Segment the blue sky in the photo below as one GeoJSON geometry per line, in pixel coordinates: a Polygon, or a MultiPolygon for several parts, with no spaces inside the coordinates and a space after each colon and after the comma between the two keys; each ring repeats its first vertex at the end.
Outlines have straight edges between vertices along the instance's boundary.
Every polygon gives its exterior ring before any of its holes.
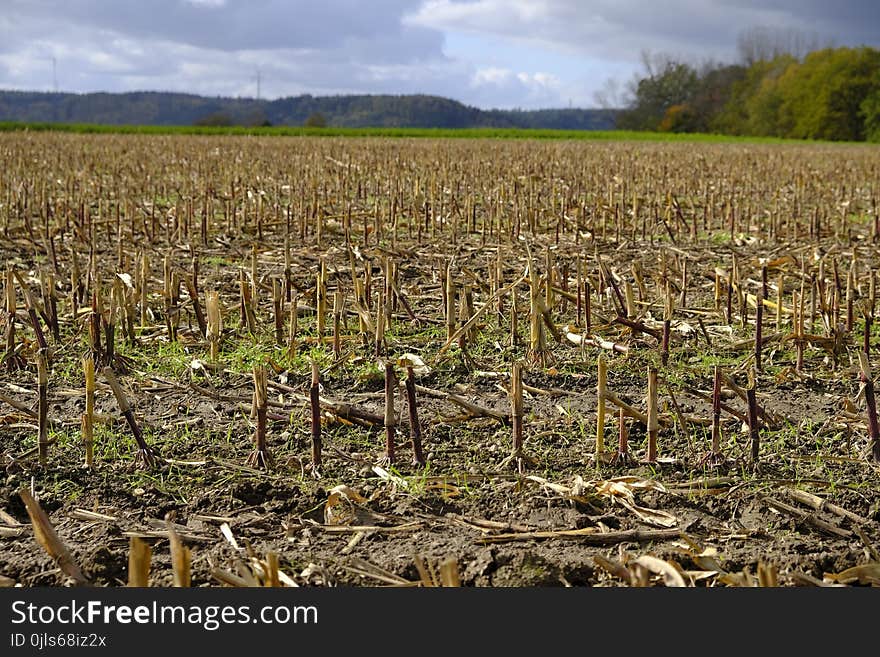
{"type": "Polygon", "coordinates": [[[819,45],[880,45],[880,3],[875,0],[669,0],[661,3],[630,0],[324,0],[317,2],[269,0],[0,0],[0,88],[70,92],[155,90],[182,91],[213,96],[257,96],[272,98],[302,94],[422,93],[446,96],[481,108],[595,107],[600,95],[613,101],[623,98],[627,83],[642,70],[642,54],[669,55],[694,63],[737,60],[737,38],[755,28],[800,35],[819,45]]]}

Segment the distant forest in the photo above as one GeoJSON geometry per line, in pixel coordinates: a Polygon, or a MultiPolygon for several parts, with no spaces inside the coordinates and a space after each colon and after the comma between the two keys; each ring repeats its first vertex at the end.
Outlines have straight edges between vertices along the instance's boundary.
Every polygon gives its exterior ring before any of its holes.
{"type": "Polygon", "coordinates": [[[427,95],[349,95],[320,97],[308,95],[270,100],[202,96],[167,92],[99,93],[78,94],[12,91],[0,91],[0,121],[43,123],[86,123],[119,125],[296,126],[454,128],[524,128],[590,130],[610,130],[615,126],[615,110],[606,109],[481,110],[447,98],[427,95]]]}

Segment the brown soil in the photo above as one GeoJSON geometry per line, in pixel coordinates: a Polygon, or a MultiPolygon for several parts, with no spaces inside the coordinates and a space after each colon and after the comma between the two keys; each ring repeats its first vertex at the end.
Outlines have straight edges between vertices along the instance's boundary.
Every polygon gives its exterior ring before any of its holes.
{"type": "MultiPolygon", "coordinates": [[[[867,302],[876,253],[873,231],[879,151],[858,147],[271,139],[3,134],[0,140],[7,162],[33,161],[0,179],[3,258],[39,293],[39,275],[54,268],[40,226],[40,190],[74,226],[55,230],[60,335],[50,341],[49,434],[54,441],[44,465],[36,459],[36,339],[17,284],[16,363],[8,355],[0,374],[0,430],[0,578],[22,586],[62,586],[71,582],[36,538],[19,491],[30,489],[91,585],[125,586],[131,539],[138,536],[152,547],[150,586],[172,586],[169,522],[191,551],[192,586],[262,582],[269,553],[278,555],[282,583],[309,586],[406,586],[439,583],[444,562],[464,587],[629,586],[877,585],[880,580],[880,493],[858,373],[861,315],[834,340],[813,340],[797,372],[790,319],[767,306],[757,398],[776,420],[762,426],[759,460],[752,461],[748,429],[734,413],[722,411],[720,453],[711,454],[712,374],[716,363],[744,389],[753,361],[754,305],[743,322],[736,303],[730,321],[714,305],[714,271],[738,260],[740,288],[753,295],[761,284],[761,264],[770,262],[770,293],[782,271],[787,294],[820,265],[831,286],[835,270],[845,280],[853,259],[856,303],[867,302]],[[669,364],[660,366],[658,338],[615,322],[614,290],[592,295],[592,334],[626,348],[626,353],[547,337],[546,352],[529,350],[529,279],[517,286],[518,342],[510,339],[510,305],[482,316],[468,342],[447,349],[442,287],[445,264],[452,260],[456,284],[473,290],[472,313],[490,298],[490,265],[503,264],[504,286],[526,273],[526,237],[543,278],[551,252],[557,284],[573,290],[578,256],[598,282],[596,253],[623,284],[631,283],[641,323],[657,331],[663,314],[663,267],[676,295],[687,260],[686,304],[675,309],[669,364]],[[95,466],[85,469],[80,424],[85,405],[80,357],[88,351],[88,309],[74,321],[69,307],[71,250],[87,272],[88,251],[70,212],[83,198],[95,207],[94,257],[108,291],[113,271],[137,275],[138,254],[146,249],[152,264],[149,319],[130,342],[117,335],[119,357],[113,362],[145,438],[160,457],[156,468],[140,468],[132,435],[107,384],[98,376],[95,466]],[[384,426],[343,419],[324,409],[321,470],[311,468],[308,357],[321,361],[321,397],[384,416],[384,384],[378,362],[417,353],[431,370],[418,376],[418,408],[427,465],[413,464],[402,368],[397,366],[395,461],[387,460],[384,426]],[[211,364],[184,290],[176,341],[167,334],[162,294],[162,257],[167,253],[180,276],[189,275],[193,251],[200,260],[201,290],[219,289],[225,310],[220,367],[211,364]],[[608,361],[608,389],[643,412],[647,366],[660,367],[658,459],[648,463],[646,426],[628,418],[629,454],[617,461],[618,409],[608,402],[604,454],[596,460],[597,363],[600,352],[608,361]],[[350,210],[356,272],[371,271],[374,300],[389,260],[398,267],[398,286],[416,318],[399,302],[378,357],[370,334],[359,332],[342,217],[350,210]],[[302,304],[297,349],[273,342],[271,278],[282,276],[286,208],[292,208],[292,285],[302,304]],[[320,257],[327,264],[328,288],[348,294],[340,355],[315,341],[314,285],[320,257]],[[269,470],[253,467],[252,365],[269,367],[269,470]],[[524,454],[513,459],[508,374],[515,359],[525,362],[524,454]],[[239,268],[250,272],[253,247],[260,279],[256,337],[238,324],[239,268]],[[196,215],[207,192],[218,207],[208,242],[174,222],[195,198],[196,215]],[[488,217],[516,215],[536,221],[516,239],[484,227],[488,217]],[[416,233],[427,197],[444,223],[416,233]],[[120,248],[112,211],[117,198],[127,223],[120,248]],[[631,189],[636,189],[649,222],[631,219],[631,189]],[[31,185],[30,206],[17,212],[21,181],[31,185]],[[223,200],[239,204],[234,227],[222,215],[223,200]],[[727,201],[737,210],[734,236],[728,239],[727,201]],[[327,220],[319,239],[314,223],[314,202],[327,220]],[[148,241],[150,209],[163,217],[148,241]],[[392,199],[403,219],[395,231],[390,222],[392,199]],[[633,275],[634,263],[644,274],[644,296],[633,275]],[[567,215],[561,234],[549,216],[567,215]],[[468,412],[449,393],[479,407],[468,412]],[[238,180],[235,199],[226,197],[232,179],[238,180]],[[479,206],[472,226],[463,218],[479,206]],[[825,223],[812,231],[813,213],[825,223]]],[[[557,291],[550,310],[555,326],[585,333],[575,302],[557,291]]],[[[723,402],[741,415],[747,407],[725,384],[723,402]]],[[[813,331],[825,337],[819,309],[813,331]]]]}

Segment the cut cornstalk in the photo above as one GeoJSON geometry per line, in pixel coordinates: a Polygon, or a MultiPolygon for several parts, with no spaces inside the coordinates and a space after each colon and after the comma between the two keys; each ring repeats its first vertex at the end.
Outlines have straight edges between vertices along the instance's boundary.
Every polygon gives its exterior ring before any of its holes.
{"type": "Polygon", "coordinates": [[[535,361],[543,364],[546,357],[547,348],[542,317],[542,305],[539,275],[530,254],[529,259],[529,277],[530,305],[529,309],[530,327],[529,356],[535,361]]]}
{"type": "Polygon", "coordinates": [[[7,269],[5,279],[6,322],[5,331],[5,349],[3,358],[9,371],[21,368],[24,364],[22,357],[16,353],[16,344],[15,329],[17,306],[13,273],[11,269],[7,269]]]}
{"type": "Polygon", "coordinates": [[[57,309],[57,298],[55,282],[55,276],[51,271],[41,275],[41,292],[46,322],[54,339],[57,343],[60,339],[60,330],[57,309]]]}
{"type": "Polygon", "coordinates": [[[385,307],[388,301],[384,294],[380,293],[377,305],[374,340],[374,353],[377,358],[384,354],[385,348],[386,316],[385,307]]]}
{"type": "Polygon", "coordinates": [[[275,342],[277,346],[282,346],[284,339],[284,311],[283,306],[284,302],[283,293],[283,286],[280,278],[274,277],[272,283],[272,290],[273,312],[275,342]]]}
{"type": "Polygon", "coordinates": [[[292,358],[295,354],[297,350],[298,316],[299,295],[297,295],[291,300],[289,312],[288,337],[288,356],[292,358]]]}
{"type": "Polygon", "coordinates": [[[333,352],[336,359],[340,358],[341,354],[341,341],[342,319],[344,310],[343,303],[343,294],[341,290],[336,290],[334,294],[333,315],[333,352]]]}
{"type": "Polygon", "coordinates": [[[452,264],[447,265],[445,288],[445,304],[446,324],[447,332],[446,337],[447,343],[451,343],[456,332],[456,306],[455,302],[456,294],[455,284],[452,272],[452,264]]]}
{"type": "Polygon", "coordinates": [[[248,284],[247,278],[244,269],[241,269],[239,273],[240,313],[240,324],[247,327],[248,332],[253,336],[256,336],[256,317],[254,309],[254,305],[255,301],[253,293],[256,289],[255,285],[248,284]]]}
{"type": "Polygon", "coordinates": [[[658,413],[658,373],[656,367],[649,366],[647,377],[647,429],[648,437],[647,454],[646,459],[648,463],[652,463],[656,462],[657,456],[657,442],[659,430],[658,413]]]}
{"type": "MultiPolygon", "coordinates": [[[[804,337],[804,306],[803,295],[800,295],[799,303],[793,302],[795,313],[794,320],[794,328],[796,352],[796,363],[795,368],[797,372],[803,371],[805,342],[804,337]]],[[[797,299],[797,295],[793,295],[794,299],[797,299]]]]}
{"type": "Polygon", "coordinates": [[[863,383],[863,389],[867,410],[867,422],[871,453],[871,457],[874,462],[880,462],[880,424],[878,424],[878,420],[874,387],[870,366],[867,356],[863,352],[859,352],[860,377],[863,383]]]}
{"type": "Polygon", "coordinates": [[[154,467],[156,464],[156,455],[155,451],[152,447],[148,446],[143,437],[141,429],[137,422],[132,409],[123,389],[116,377],[112,369],[108,366],[103,368],[102,373],[110,386],[113,392],[119,407],[131,430],[139,449],[136,459],[137,464],[147,467],[154,467]]]}
{"type": "Polygon", "coordinates": [[[426,461],[423,453],[421,441],[421,427],[418,415],[417,407],[415,377],[413,367],[407,363],[406,368],[407,376],[405,384],[409,417],[411,442],[413,454],[413,461],[414,465],[424,465],[426,461]]]}
{"type": "Polygon", "coordinates": [[[42,465],[46,464],[48,456],[49,441],[48,432],[48,372],[47,357],[45,352],[41,350],[37,355],[38,385],[38,447],[39,461],[42,465]]]}
{"type": "Polygon", "coordinates": [[[321,413],[320,398],[320,370],[317,362],[311,359],[311,381],[309,398],[311,414],[311,455],[313,472],[317,473],[321,467],[322,461],[321,413]]]}
{"type": "Polygon", "coordinates": [[[511,378],[510,396],[511,400],[511,417],[513,444],[513,453],[518,454],[522,452],[523,448],[523,393],[522,370],[522,363],[516,362],[512,365],[511,378]]]}
{"type": "Polygon", "coordinates": [[[220,307],[219,296],[217,291],[212,290],[207,292],[206,297],[206,312],[207,316],[206,325],[206,336],[209,346],[209,357],[212,363],[216,363],[219,357],[219,349],[222,332],[222,315],[220,307]]]}
{"type": "Polygon", "coordinates": [[[747,396],[748,414],[749,421],[748,424],[750,437],[751,455],[751,459],[753,466],[758,463],[760,444],[760,437],[759,433],[760,427],[760,421],[758,415],[758,406],[756,396],[756,386],[754,374],[752,375],[750,384],[746,391],[747,396]]]}
{"type": "Polygon", "coordinates": [[[148,319],[148,299],[149,263],[148,254],[144,252],[141,258],[141,264],[139,272],[139,277],[138,294],[139,300],[140,322],[141,326],[146,326],[148,319]]]}
{"type": "Polygon", "coordinates": [[[38,318],[36,302],[31,293],[24,278],[15,270],[14,275],[22,289],[25,300],[26,308],[31,324],[33,328],[39,349],[44,352],[48,350],[48,345],[38,318]]]}
{"type": "Polygon", "coordinates": [[[254,438],[255,448],[247,460],[247,465],[264,469],[269,469],[272,465],[272,459],[267,446],[267,409],[268,405],[267,386],[267,373],[265,367],[257,365],[252,368],[252,376],[254,385],[253,406],[256,417],[256,424],[254,438]]]}
{"type": "Polygon", "coordinates": [[[665,367],[668,363],[671,322],[668,318],[663,321],[663,328],[660,351],[661,363],[665,367]]]}
{"type": "Polygon", "coordinates": [[[393,363],[387,361],[384,368],[385,390],[385,400],[384,423],[386,439],[385,448],[385,458],[390,463],[394,463],[395,459],[396,413],[395,415],[394,398],[396,384],[396,380],[393,363]]]}
{"type": "Polygon", "coordinates": [[[777,331],[783,330],[782,329],[784,282],[783,274],[780,270],[777,281],[776,317],[775,318],[777,331]]]}
{"type": "Polygon", "coordinates": [[[150,546],[146,542],[135,536],[131,536],[130,541],[128,567],[128,587],[149,587],[149,575],[152,551],[150,546]]]}
{"type": "Polygon", "coordinates": [[[170,254],[166,254],[163,261],[163,289],[164,315],[167,333],[171,342],[176,341],[177,337],[177,329],[175,299],[174,300],[175,293],[173,289],[174,285],[174,274],[171,262],[171,258],[170,254]]]}
{"type": "Polygon", "coordinates": [[[539,463],[536,459],[527,455],[524,450],[523,399],[522,362],[516,362],[512,364],[509,394],[511,407],[510,414],[510,422],[512,426],[512,447],[511,454],[501,462],[501,468],[506,467],[510,464],[515,464],[518,472],[522,472],[527,465],[533,466],[539,463]]]}
{"type": "Polygon", "coordinates": [[[316,332],[318,343],[323,345],[326,323],[326,262],[322,257],[316,281],[316,332]]]}
{"type": "Polygon", "coordinates": [[[618,411],[618,448],[617,453],[613,458],[612,463],[618,465],[625,465],[630,463],[631,459],[629,454],[628,441],[628,431],[625,420],[626,416],[624,411],[621,407],[618,411]]]}
{"type": "Polygon", "coordinates": [[[94,442],[93,435],[95,400],[95,364],[91,356],[88,355],[82,358],[84,372],[85,384],[85,412],[82,417],[82,436],[85,452],[85,464],[89,467],[93,466],[94,454],[94,442]]]}
{"type": "Polygon", "coordinates": [[[755,331],[755,337],[754,354],[755,366],[758,371],[762,371],[762,333],[763,311],[763,290],[758,295],[756,306],[755,331]]]}
{"type": "Polygon", "coordinates": [[[597,360],[597,420],[595,450],[597,464],[599,463],[604,452],[604,441],[605,423],[606,401],[607,373],[607,367],[604,355],[600,353],[597,360]]]}
{"type": "Polygon", "coordinates": [[[192,277],[183,280],[187,289],[199,329],[200,333],[203,338],[207,338],[207,326],[206,319],[199,302],[199,269],[198,258],[194,256],[192,259],[192,277]]]}
{"type": "Polygon", "coordinates": [[[721,402],[721,383],[722,381],[720,368],[717,364],[714,368],[712,404],[712,452],[716,454],[720,452],[720,441],[721,437],[720,426],[721,402]]]}
{"type": "Polygon", "coordinates": [[[173,583],[173,587],[190,587],[191,583],[191,552],[190,548],[184,545],[178,533],[170,520],[166,519],[166,523],[168,531],[172,565],[173,583]]]}

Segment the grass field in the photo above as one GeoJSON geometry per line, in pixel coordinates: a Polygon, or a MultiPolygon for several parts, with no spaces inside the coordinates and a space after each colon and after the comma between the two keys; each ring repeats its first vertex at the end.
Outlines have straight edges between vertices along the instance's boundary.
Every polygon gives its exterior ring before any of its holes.
{"type": "Polygon", "coordinates": [[[506,139],[643,141],[717,143],[816,143],[803,140],[790,140],[766,137],[745,137],[714,134],[649,132],[645,131],[601,130],[507,129],[495,128],[351,128],[335,127],[313,128],[293,126],[261,127],[229,127],[122,125],[63,123],[36,123],[0,122],[0,132],[30,131],[35,132],[51,131],[87,134],[124,134],[242,136],[302,136],[416,138],[506,139]]]}

